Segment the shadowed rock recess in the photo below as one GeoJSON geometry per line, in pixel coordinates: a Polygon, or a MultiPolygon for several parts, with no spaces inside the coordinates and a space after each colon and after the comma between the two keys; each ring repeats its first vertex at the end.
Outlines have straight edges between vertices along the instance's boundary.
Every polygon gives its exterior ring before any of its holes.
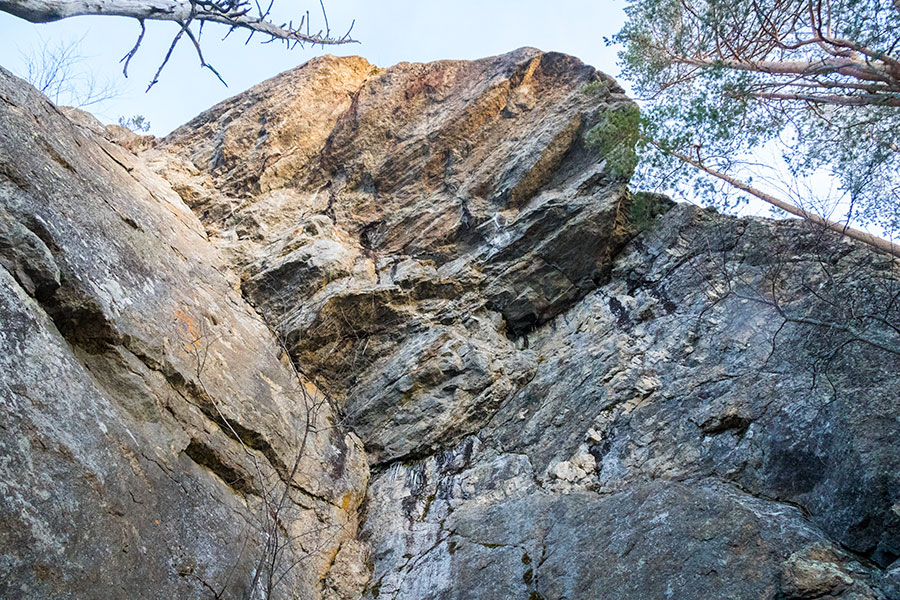
{"type": "Polygon", "coordinates": [[[488,59],[374,67],[361,58],[317,58],[212,108],[163,139],[141,138],[72,110],[62,112],[26,84],[0,69],[0,525],[0,598],[20,598],[565,599],[900,599],[900,270],[884,256],[798,222],[733,218],[628,190],[627,185],[583,139],[605,113],[633,105],[613,80],[569,56],[526,48],[488,59]]]}

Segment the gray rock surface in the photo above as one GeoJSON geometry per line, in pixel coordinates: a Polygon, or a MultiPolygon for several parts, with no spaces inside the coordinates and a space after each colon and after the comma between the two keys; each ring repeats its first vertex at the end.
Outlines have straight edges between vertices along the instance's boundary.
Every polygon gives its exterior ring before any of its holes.
{"type": "Polygon", "coordinates": [[[0,391],[6,410],[0,432],[0,572],[3,597],[246,597],[264,547],[265,499],[287,488],[287,507],[276,516],[290,574],[273,597],[397,599],[514,598],[540,600],[677,598],[890,600],[900,598],[900,299],[900,270],[883,256],[796,222],[735,218],[661,201],[652,223],[629,223],[630,208],[641,201],[582,139],[604,113],[631,104],[614,81],[569,56],[523,49],[490,59],[376,67],[359,58],[320,57],[216,106],[161,141],[125,135],[74,111],[64,114],[5,72],[0,72],[0,342],[0,391]],[[316,402],[316,427],[307,428],[308,402],[316,402]]]}
{"type": "Polygon", "coordinates": [[[201,224],[173,190],[131,154],[73,122],[30,87],[0,69],[0,345],[0,396],[4,408],[0,437],[0,598],[212,597],[213,592],[236,598],[247,596],[264,550],[266,515],[261,499],[288,491],[277,515],[291,543],[284,547],[281,571],[302,555],[305,562],[287,572],[278,592],[321,598],[331,561],[345,542],[352,544],[368,472],[358,438],[327,426],[333,419],[327,404],[320,409],[296,472],[291,472],[306,430],[305,400],[322,394],[295,374],[274,336],[233,287],[227,268],[207,239],[201,224]]]}
{"type": "Polygon", "coordinates": [[[218,247],[232,259],[241,276],[243,292],[285,340],[297,362],[342,401],[349,426],[365,438],[369,457],[377,462],[430,451],[478,427],[496,406],[534,372],[534,356],[517,351],[508,337],[546,321],[586,294],[609,269],[611,256],[624,240],[622,213],[626,184],[583,146],[583,132],[605,112],[631,103],[615,83],[572,57],[526,49],[489,59],[400,65],[381,71],[359,59],[323,57],[282,75],[216,107],[171,134],[148,157],[199,212],[218,247]],[[605,94],[589,94],[584,86],[593,81],[607,81],[605,94]],[[245,153],[249,160],[229,160],[245,153]]]}
{"type": "Polygon", "coordinates": [[[897,343],[897,332],[875,317],[847,317],[864,306],[887,308],[897,273],[886,259],[794,224],[720,217],[682,204],[663,216],[652,230],[634,239],[617,259],[609,282],[548,324],[528,334],[528,347],[539,358],[535,375],[495,411],[491,419],[458,446],[423,460],[395,462],[377,471],[370,486],[363,537],[370,538],[376,553],[373,597],[410,598],[464,598],[475,588],[481,597],[606,598],[895,598],[897,592],[888,569],[880,592],[878,580],[898,555],[898,492],[898,357],[878,347],[897,343]],[[830,332],[822,325],[797,320],[848,325],[854,331],[830,332]],[[530,561],[512,570],[513,558],[527,555],[530,561]],[[772,277],[780,283],[773,297],[772,277]]]}

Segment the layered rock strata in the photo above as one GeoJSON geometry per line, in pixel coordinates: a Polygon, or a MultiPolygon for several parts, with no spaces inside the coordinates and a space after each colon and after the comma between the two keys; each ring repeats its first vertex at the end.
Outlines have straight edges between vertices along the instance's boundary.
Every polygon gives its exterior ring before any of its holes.
{"type": "Polygon", "coordinates": [[[138,139],[73,113],[72,120],[4,71],[0,83],[0,278],[3,282],[3,398],[2,551],[5,594],[14,597],[108,597],[122,591],[141,597],[266,597],[266,556],[285,574],[272,597],[433,599],[694,598],[900,598],[900,406],[897,395],[900,366],[900,272],[887,258],[797,222],[739,219],[628,192],[628,183],[583,141],[608,112],[633,106],[614,81],[570,56],[524,49],[490,59],[376,67],[359,58],[318,58],[216,106],[162,140],[138,139]],[[660,216],[648,224],[629,217],[649,201],[660,216]],[[275,531],[285,554],[266,551],[275,531]]]}

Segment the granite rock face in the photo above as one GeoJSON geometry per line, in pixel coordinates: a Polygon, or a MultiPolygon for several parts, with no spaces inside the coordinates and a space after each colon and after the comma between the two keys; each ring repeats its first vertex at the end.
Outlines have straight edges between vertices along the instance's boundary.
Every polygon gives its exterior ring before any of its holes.
{"type": "Polygon", "coordinates": [[[270,596],[339,599],[587,598],[900,599],[900,270],[883,256],[796,222],[733,218],[657,199],[660,216],[639,232],[627,216],[642,201],[583,139],[605,113],[632,105],[615,82],[571,57],[526,48],[490,59],[376,67],[359,58],[320,57],[218,105],[160,141],[132,136],[75,112],[63,114],[21,82],[0,71],[0,278],[3,399],[0,564],[4,597],[266,597],[267,530],[287,545],[274,561],[287,575],[270,596]]]}
{"type": "Polygon", "coordinates": [[[896,588],[878,587],[898,555],[898,501],[898,379],[897,332],[884,322],[896,323],[896,268],[886,259],[809,230],[799,224],[725,218],[684,205],[674,208],[621,252],[609,279],[571,309],[528,335],[528,348],[539,356],[535,375],[496,410],[487,424],[457,445],[425,459],[396,462],[373,474],[363,535],[375,548],[375,598],[466,598],[476,588],[478,597],[592,598],[896,598],[896,588]],[[863,305],[890,312],[861,316],[863,305]]]}
{"type": "Polygon", "coordinates": [[[353,434],[325,426],[336,419],[326,404],[317,411],[318,423],[300,452],[308,412],[305,403],[323,397],[310,381],[298,377],[274,335],[234,288],[233,279],[196,217],[166,182],[149,171],[134,155],[70,120],[35,90],[0,69],[0,344],[0,396],[4,408],[0,437],[0,598],[213,597],[248,597],[265,548],[265,527],[273,523],[261,501],[271,496],[289,544],[283,548],[282,567],[304,556],[305,564],[287,572],[278,590],[305,597],[321,597],[335,554],[353,544],[368,474],[361,443],[353,434]]]}
{"type": "Polygon", "coordinates": [[[547,321],[585,295],[610,268],[611,257],[624,240],[621,215],[626,182],[612,175],[582,143],[583,132],[605,112],[631,104],[614,82],[571,57],[524,49],[481,61],[399,65],[383,72],[358,59],[319,58],[210,110],[165,139],[151,159],[202,217],[216,245],[235,262],[245,296],[280,334],[298,362],[341,402],[350,427],[366,438],[368,456],[378,462],[430,452],[481,426],[497,405],[533,374],[534,355],[517,351],[510,337],[547,321]],[[594,81],[608,82],[603,95],[587,94],[585,86],[594,81]]]}

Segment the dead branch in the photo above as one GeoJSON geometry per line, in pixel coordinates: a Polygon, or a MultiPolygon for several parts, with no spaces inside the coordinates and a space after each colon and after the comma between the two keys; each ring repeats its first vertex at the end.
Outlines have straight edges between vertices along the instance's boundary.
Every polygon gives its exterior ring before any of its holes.
{"type": "Polygon", "coordinates": [[[88,15],[129,17],[139,21],[141,30],[134,45],[120,61],[124,63],[123,72],[127,78],[128,65],[140,47],[145,35],[145,21],[149,20],[174,22],[180,26],[171,43],[165,57],[148,87],[148,91],[157,83],[179,40],[186,34],[193,44],[202,68],[210,69],[224,85],[224,80],[216,69],[204,59],[200,44],[200,34],[195,35],[189,26],[199,22],[201,30],[205,23],[215,23],[229,27],[225,37],[238,28],[250,32],[247,42],[257,33],[267,37],[263,43],[281,41],[291,48],[300,45],[339,45],[357,42],[350,35],[353,23],[343,35],[337,36],[332,35],[324,4],[319,0],[326,29],[310,33],[308,11],[295,26],[293,21],[279,24],[270,19],[274,0],[266,5],[245,0],[0,0],[0,10],[34,23],[48,23],[71,17],[88,15]]]}

